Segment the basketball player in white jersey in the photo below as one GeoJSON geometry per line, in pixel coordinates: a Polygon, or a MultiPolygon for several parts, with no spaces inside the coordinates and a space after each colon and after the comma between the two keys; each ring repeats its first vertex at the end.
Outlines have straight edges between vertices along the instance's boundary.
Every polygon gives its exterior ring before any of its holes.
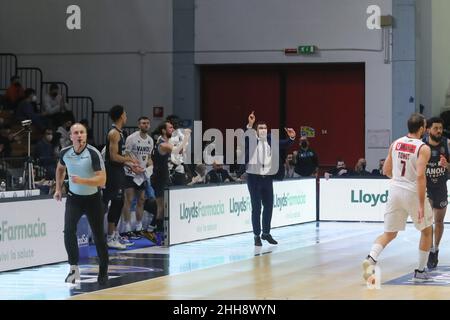
{"type": "Polygon", "coordinates": [[[145,190],[147,186],[147,179],[151,176],[152,166],[151,155],[154,144],[153,140],[148,134],[150,127],[150,118],[143,116],[138,119],[138,125],[139,131],[137,131],[127,137],[125,145],[125,151],[130,157],[139,161],[139,166],[147,170],[142,173],[138,174],[134,172],[127,167],[124,167],[126,178],[125,182],[124,203],[122,209],[122,218],[124,219],[126,236],[129,238],[133,238],[137,239],[141,236],[142,228],[142,222],[145,199],[145,190]],[[137,195],[136,214],[136,225],[135,232],[132,232],[130,220],[130,208],[132,203],[137,195]]]}
{"type": "Polygon", "coordinates": [[[367,257],[363,262],[363,276],[366,281],[373,273],[374,268],[370,267],[376,264],[379,256],[383,249],[397,236],[398,232],[404,230],[408,216],[410,216],[415,226],[421,233],[419,248],[419,259],[418,266],[414,273],[413,281],[418,282],[433,281],[425,269],[432,242],[432,232],[433,214],[429,201],[425,201],[426,181],[426,167],[431,155],[431,150],[421,139],[426,130],[426,119],[420,114],[416,113],[411,115],[408,121],[408,135],[398,139],[391,144],[383,169],[384,174],[391,178],[388,201],[386,207],[384,226],[384,233],[376,239],[367,257]]]}

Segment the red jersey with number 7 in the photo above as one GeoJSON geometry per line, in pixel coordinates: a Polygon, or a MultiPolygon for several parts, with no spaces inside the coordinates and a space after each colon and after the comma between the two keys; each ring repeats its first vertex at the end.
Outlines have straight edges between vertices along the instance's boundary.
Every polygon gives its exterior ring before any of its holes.
{"type": "Polygon", "coordinates": [[[420,148],[425,144],[422,140],[405,136],[394,141],[391,155],[392,157],[392,178],[391,185],[393,185],[415,192],[417,191],[417,169],[416,165],[420,148]]]}

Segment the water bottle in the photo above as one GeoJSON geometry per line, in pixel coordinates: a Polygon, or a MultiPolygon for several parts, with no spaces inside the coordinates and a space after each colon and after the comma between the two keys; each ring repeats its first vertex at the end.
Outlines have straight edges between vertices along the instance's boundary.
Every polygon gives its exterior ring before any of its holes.
{"type": "Polygon", "coordinates": [[[0,192],[5,192],[6,190],[6,183],[3,179],[0,184],[0,192]]]}

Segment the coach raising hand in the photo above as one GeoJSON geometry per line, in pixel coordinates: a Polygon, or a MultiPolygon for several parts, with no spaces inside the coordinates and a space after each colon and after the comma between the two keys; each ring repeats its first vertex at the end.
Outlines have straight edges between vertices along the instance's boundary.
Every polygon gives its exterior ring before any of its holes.
{"type": "Polygon", "coordinates": [[[99,187],[105,185],[106,179],[105,166],[99,151],[86,143],[87,136],[86,129],[81,123],[75,123],[70,130],[70,138],[73,145],[65,148],[61,150],[60,157],[56,172],[56,189],[54,197],[57,201],[61,201],[61,188],[65,176],[66,168],[69,176],[69,190],[67,196],[65,211],[64,234],[64,240],[70,266],[70,270],[65,282],[74,283],[81,278],[80,277],[78,266],[79,255],[76,231],[78,222],[82,215],[86,214],[93,233],[96,247],[100,261],[98,280],[99,284],[105,284],[108,278],[107,274],[108,270],[108,253],[104,236],[103,227],[103,207],[99,187]]]}
{"type": "MultiPolygon", "coordinates": [[[[272,152],[272,139],[268,132],[267,123],[259,121],[256,126],[256,133],[254,129],[256,118],[253,111],[248,118],[247,130],[246,134],[249,138],[246,142],[245,148],[246,152],[247,176],[247,183],[250,195],[252,208],[252,222],[255,246],[262,246],[261,239],[268,241],[271,244],[277,244],[270,234],[271,222],[273,207],[273,177],[277,172],[271,164],[278,164],[279,160],[277,157],[279,154],[278,150],[273,150],[277,152],[272,152]],[[261,230],[261,205],[264,207],[262,215],[262,234],[260,238],[261,230]],[[256,143],[252,143],[251,138],[256,139],[256,143]],[[253,129],[253,133],[248,131],[253,129]]],[[[286,149],[295,142],[296,133],[292,128],[286,129],[285,130],[290,139],[278,141],[280,149],[286,149]]]]}

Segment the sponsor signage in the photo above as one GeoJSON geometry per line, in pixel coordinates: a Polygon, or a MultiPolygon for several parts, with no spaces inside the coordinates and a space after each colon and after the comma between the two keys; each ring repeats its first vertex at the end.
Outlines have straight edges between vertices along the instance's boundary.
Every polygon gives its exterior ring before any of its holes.
{"type": "MultiPolygon", "coordinates": [[[[320,210],[319,219],[322,221],[354,221],[383,222],[386,205],[389,198],[389,179],[320,179],[320,210]]],[[[446,215],[445,222],[450,221],[450,218],[446,215]]],[[[446,186],[449,188],[449,181],[446,186]]],[[[408,221],[411,221],[409,217],[408,221]]]]}
{"type": "Polygon", "coordinates": [[[13,198],[39,196],[40,194],[40,190],[36,189],[34,190],[26,190],[8,191],[0,192],[0,199],[9,198],[13,198]]]}
{"type": "MultiPolygon", "coordinates": [[[[252,231],[251,214],[251,203],[248,189],[246,184],[237,184],[173,190],[168,190],[169,238],[169,245],[233,234],[252,231]]],[[[316,186],[314,178],[313,179],[295,180],[274,182],[274,196],[273,213],[271,227],[278,227],[316,220],[316,186]]]]}
{"type": "Polygon", "coordinates": [[[27,201],[5,202],[0,203],[0,271],[11,270],[59,262],[68,260],[64,245],[63,231],[64,227],[64,207],[65,199],[61,202],[57,202],[52,199],[44,199],[42,200],[27,201]]]}

